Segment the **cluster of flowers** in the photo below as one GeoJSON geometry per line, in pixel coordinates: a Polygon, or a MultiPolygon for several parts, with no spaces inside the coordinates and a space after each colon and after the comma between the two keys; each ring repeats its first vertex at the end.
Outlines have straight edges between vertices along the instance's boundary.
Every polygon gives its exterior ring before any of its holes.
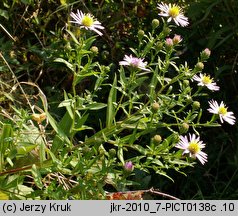
{"type": "MultiPolygon", "coordinates": [[[[205,144],[200,139],[200,137],[194,134],[190,134],[187,136],[180,136],[180,141],[174,146],[183,150],[183,154],[188,154],[189,157],[196,158],[203,164],[207,161],[207,154],[202,151],[203,148],[205,148],[205,144]]],[[[157,5],[160,11],[159,16],[168,17],[167,22],[174,21],[176,25],[184,27],[189,24],[188,19],[183,13],[182,9],[178,5],[174,4],[166,4],[162,3],[157,5]]],[[[101,30],[105,29],[100,22],[95,19],[91,14],[85,14],[81,11],[77,10],[77,13],[71,12],[70,16],[74,19],[70,22],[74,23],[87,30],[91,30],[95,32],[101,36],[102,34],[101,30]]],[[[223,101],[219,104],[216,100],[212,100],[208,102],[211,107],[207,110],[211,113],[219,116],[221,123],[225,121],[232,125],[235,124],[235,117],[233,112],[229,112],[226,106],[223,101]]],[[[151,71],[147,68],[147,62],[144,62],[144,58],[138,58],[131,55],[125,55],[123,60],[118,63],[123,66],[128,66],[147,71],[151,71]]],[[[194,75],[192,79],[193,80],[198,82],[198,86],[204,86],[213,91],[218,91],[219,87],[213,80],[209,75],[204,74],[200,73],[199,75],[194,75]]],[[[178,44],[182,40],[180,35],[175,35],[173,39],[169,38],[166,39],[165,43],[168,47],[178,44]]],[[[133,165],[131,161],[130,161],[125,164],[125,170],[133,170],[133,165]]],[[[204,55],[210,56],[211,52],[207,47],[203,52],[204,55]]]]}

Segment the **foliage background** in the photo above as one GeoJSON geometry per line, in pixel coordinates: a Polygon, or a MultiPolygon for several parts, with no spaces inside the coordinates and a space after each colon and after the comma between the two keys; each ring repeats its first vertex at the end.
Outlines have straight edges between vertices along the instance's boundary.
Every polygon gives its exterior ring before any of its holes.
{"type": "MultiPolygon", "coordinates": [[[[159,1],[147,0],[138,0],[134,1],[124,0],[119,1],[109,0],[82,1],[64,0],[15,0],[11,1],[2,0],[0,4],[0,22],[14,38],[15,42],[9,38],[5,31],[1,28],[0,43],[0,49],[13,70],[20,81],[31,81],[37,83],[47,96],[51,109],[56,108],[63,97],[62,89],[69,89],[73,78],[57,65],[49,64],[55,56],[62,54],[61,46],[67,42],[67,38],[62,37],[68,15],[72,8],[79,8],[85,11],[89,11],[97,17],[106,27],[105,34],[98,42],[99,49],[103,51],[97,57],[103,62],[113,62],[117,64],[122,58],[126,49],[134,46],[135,36],[140,28],[147,31],[153,18],[157,17],[158,12],[156,6],[159,1]]],[[[191,23],[188,28],[177,29],[183,37],[186,46],[180,60],[185,60],[192,64],[196,62],[199,52],[206,47],[212,50],[212,55],[206,66],[205,72],[214,74],[222,91],[213,95],[215,99],[225,101],[230,109],[234,111],[236,118],[238,114],[238,78],[237,74],[238,56],[238,48],[237,44],[238,36],[238,2],[234,0],[201,0],[191,1],[187,0],[173,1],[166,0],[162,2],[173,3],[180,3],[184,8],[191,23]]],[[[204,166],[197,165],[196,168],[186,168],[187,177],[177,174],[173,176],[175,183],[159,176],[151,176],[150,181],[145,182],[144,187],[151,187],[158,188],[164,192],[178,197],[182,199],[238,199],[238,190],[236,186],[238,179],[238,126],[230,126],[226,124],[219,128],[207,129],[202,132],[203,141],[209,144],[207,150],[209,157],[208,163],[204,166]]],[[[1,64],[0,71],[1,82],[0,97],[1,106],[8,110],[13,102],[10,94],[5,93],[11,89],[12,77],[6,67],[1,64]]],[[[81,88],[88,88],[91,80],[85,80],[81,88]]],[[[24,110],[25,105],[21,100],[21,95],[19,95],[19,102],[24,110]]],[[[58,117],[62,115],[58,109],[54,116],[58,117]]],[[[28,88],[29,94],[32,89],[28,88]]]]}

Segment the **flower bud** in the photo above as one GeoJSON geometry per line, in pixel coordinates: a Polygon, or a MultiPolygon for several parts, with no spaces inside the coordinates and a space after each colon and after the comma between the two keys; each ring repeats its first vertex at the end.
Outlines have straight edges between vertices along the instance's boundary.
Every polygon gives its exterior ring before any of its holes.
{"type": "Polygon", "coordinates": [[[154,29],[158,27],[160,23],[158,19],[153,19],[152,22],[152,28],[154,29]]]}
{"type": "Polygon", "coordinates": [[[179,130],[180,134],[187,133],[188,129],[189,131],[189,126],[185,121],[179,128],[179,130]]]}
{"type": "Polygon", "coordinates": [[[130,161],[129,161],[125,163],[124,166],[125,171],[130,172],[132,172],[134,170],[134,166],[132,162],[130,161]]]}
{"type": "Polygon", "coordinates": [[[165,44],[166,48],[171,49],[173,46],[173,40],[170,38],[166,38],[165,44]]]}
{"type": "Polygon", "coordinates": [[[143,30],[139,30],[137,36],[138,34],[138,39],[140,40],[144,37],[145,33],[143,30]]]}
{"type": "Polygon", "coordinates": [[[201,52],[201,59],[204,60],[208,59],[210,57],[211,53],[211,51],[207,48],[205,49],[201,52]]]}
{"type": "Polygon", "coordinates": [[[183,85],[186,87],[188,87],[190,83],[189,84],[189,80],[183,80],[183,85]]]}
{"type": "Polygon", "coordinates": [[[163,28],[163,33],[165,36],[169,35],[169,34],[171,30],[170,28],[166,27],[163,28]]]}
{"type": "Polygon", "coordinates": [[[158,144],[162,141],[162,137],[159,135],[155,135],[153,138],[153,142],[156,144],[158,144]]]}
{"type": "Polygon", "coordinates": [[[157,52],[160,51],[163,47],[163,43],[161,42],[157,42],[159,43],[156,43],[155,47],[157,52]]]}
{"type": "Polygon", "coordinates": [[[176,33],[173,39],[174,46],[175,45],[176,45],[182,41],[182,39],[180,35],[176,35],[176,33]]]}
{"type": "Polygon", "coordinates": [[[93,54],[97,55],[98,53],[98,47],[94,46],[92,46],[90,50],[94,53],[93,54]]]}
{"type": "Polygon", "coordinates": [[[107,73],[110,71],[110,66],[102,66],[102,67],[106,74],[107,73]]]}
{"type": "Polygon", "coordinates": [[[109,150],[109,154],[112,158],[113,157],[116,155],[116,150],[112,148],[112,149],[109,150]]]}
{"type": "Polygon", "coordinates": [[[152,112],[156,113],[159,109],[160,107],[160,105],[156,102],[152,104],[152,112]]]}
{"type": "Polygon", "coordinates": [[[200,102],[198,101],[194,101],[192,105],[192,107],[195,111],[196,110],[200,108],[200,102]]]}
{"type": "Polygon", "coordinates": [[[202,62],[198,62],[195,67],[196,69],[200,71],[204,69],[204,64],[202,62]]]}
{"type": "Polygon", "coordinates": [[[173,89],[173,87],[174,86],[170,85],[166,93],[166,95],[170,94],[173,89]]]}

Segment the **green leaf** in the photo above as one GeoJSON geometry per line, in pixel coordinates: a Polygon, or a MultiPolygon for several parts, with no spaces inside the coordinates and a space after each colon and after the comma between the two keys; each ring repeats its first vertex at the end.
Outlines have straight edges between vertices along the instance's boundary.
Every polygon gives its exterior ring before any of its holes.
{"type": "Polygon", "coordinates": [[[97,110],[105,108],[107,105],[108,104],[102,103],[91,103],[93,104],[83,105],[85,106],[81,108],[81,107],[77,109],[80,110],[97,110]]]}
{"type": "Polygon", "coordinates": [[[93,43],[96,39],[96,36],[91,36],[93,37],[90,37],[83,41],[84,42],[83,45],[83,49],[86,51],[88,51],[91,47],[93,43]]]}
{"type": "Polygon", "coordinates": [[[151,103],[155,101],[153,100],[156,100],[156,92],[155,90],[157,86],[158,82],[157,75],[158,77],[158,67],[157,65],[154,71],[153,69],[153,76],[151,80],[151,82],[149,86],[150,86],[150,94],[149,92],[150,101],[151,103]]]}
{"type": "Polygon", "coordinates": [[[1,131],[2,133],[0,137],[0,170],[1,172],[4,168],[4,156],[7,150],[10,149],[11,151],[11,148],[13,132],[12,126],[9,124],[3,124],[2,131],[1,131]]]}
{"type": "Polygon", "coordinates": [[[199,109],[199,111],[197,119],[197,123],[199,123],[203,113],[203,110],[201,109],[199,109]]]}
{"type": "Polygon", "coordinates": [[[21,0],[21,2],[27,5],[31,4],[32,2],[32,0],[21,0]]]}
{"type": "Polygon", "coordinates": [[[45,161],[46,160],[45,149],[46,149],[45,146],[44,142],[41,142],[39,145],[39,154],[40,162],[41,166],[44,160],[45,161]]]}
{"type": "Polygon", "coordinates": [[[57,58],[53,61],[55,62],[62,63],[67,67],[73,72],[75,72],[74,67],[72,64],[65,60],[61,58],[57,58]]]}
{"type": "Polygon", "coordinates": [[[55,130],[56,134],[55,138],[54,138],[51,150],[54,153],[59,150],[61,149],[61,148],[65,143],[70,144],[70,141],[67,135],[67,133],[68,135],[72,124],[72,120],[68,112],[66,112],[66,113],[60,122],[61,123],[57,123],[52,116],[48,113],[47,112],[47,117],[51,126],[55,130]]]}
{"type": "Polygon", "coordinates": [[[32,187],[30,187],[23,185],[17,185],[17,190],[19,191],[18,194],[15,195],[19,198],[22,198],[22,195],[25,199],[26,196],[30,194],[34,191],[32,187]]]}
{"type": "Polygon", "coordinates": [[[94,76],[99,73],[94,71],[89,71],[85,72],[85,70],[82,71],[80,71],[80,72],[76,74],[75,78],[74,85],[76,85],[82,81],[85,77],[94,76]]]}
{"type": "Polygon", "coordinates": [[[166,174],[166,172],[159,170],[155,172],[158,174],[164,176],[171,180],[173,183],[174,181],[171,177],[166,174]]]}
{"type": "Polygon", "coordinates": [[[13,174],[13,175],[8,176],[5,181],[4,184],[4,190],[7,190],[11,188],[16,188],[18,185],[19,184],[23,183],[22,182],[22,177],[21,177],[18,175],[13,174]]]}
{"type": "Polygon", "coordinates": [[[149,78],[147,77],[141,77],[136,79],[136,83],[134,84],[133,85],[130,89],[132,92],[136,87],[141,86],[142,83],[147,79],[149,78]]]}
{"type": "MultiPolygon", "coordinates": [[[[61,164],[61,161],[57,159],[53,152],[48,149],[47,151],[49,154],[51,158],[53,163],[60,164],[61,164]]],[[[50,161],[49,165],[52,166],[51,161],[50,161]]],[[[46,165],[47,167],[47,164],[46,165]]]]}
{"type": "Polygon", "coordinates": [[[137,136],[137,128],[139,124],[139,121],[133,131],[132,135],[130,137],[129,141],[129,145],[132,145],[135,141],[137,139],[136,134],[137,136]]]}
{"type": "Polygon", "coordinates": [[[41,174],[39,170],[39,167],[38,169],[34,163],[32,166],[32,167],[31,171],[34,178],[34,181],[37,187],[41,189],[42,189],[44,185],[43,184],[41,180],[42,179],[41,174]]]}
{"type": "Polygon", "coordinates": [[[191,162],[189,162],[182,160],[176,159],[172,159],[174,160],[169,160],[169,163],[173,164],[182,165],[189,166],[193,166],[191,162]]]}
{"type": "MultiPolygon", "coordinates": [[[[73,103],[75,103],[75,98],[73,101],[73,98],[71,104],[64,104],[66,105],[66,109],[71,119],[71,123],[72,122],[73,116],[73,110],[72,112],[73,103]]],[[[64,92],[64,97],[66,101],[69,99],[67,94],[65,90],[64,92]]]]}
{"type": "Polygon", "coordinates": [[[124,69],[125,68],[121,67],[119,72],[120,74],[120,83],[123,89],[125,89],[127,84],[128,84],[128,82],[126,78],[124,69]]]}
{"type": "Polygon", "coordinates": [[[71,106],[72,102],[72,99],[68,99],[63,101],[58,105],[59,108],[64,107],[71,106]]]}
{"type": "Polygon", "coordinates": [[[164,166],[162,162],[161,161],[157,159],[153,159],[152,163],[153,163],[161,167],[163,167],[164,166]]]}
{"type": "Polygon", "coordinates": [[[119,159],[122,163],[122,164],[126,163],[124,161],[123,151],[123,147],[122,146],[118,146],[118,148],[117,155],[119,159]]]}
{"type": "Polygon", "coordinates": [[[149,40],[146,45],[143,51],[143,55],[140,57],[145,57],[148,52],[150,51],[154,44],[154,39],[150,40],[149,40]]]}
{"type": "Polygon", "coordinates": [[[10,165],[12,168],[14,165],[12,161],[8,156],[6,159],[6,160],[10,165]]]}
{"type": "Polygon", "coordinates": [[[0,16],[1,16],[8,20],[9,18],[9,16],[8,11],[0,9],[0,16]]]}
{"type": "Polygon", "coordinates": [[[81,117],[82,116],[77,116],[76,120],[75,121],[75,130],[77,130],[78,131],[84,129],[82,128],[87,129],[85,128],[89,129],[89,127],[83,125],[86,121],[89,115],[90,114],[87,114],[85,115],[81,117]]]}
{"type": "Polygon", "coordinates": [[[131,147],[139,152],[144,155],[148,154],[147,153],[147,151],[145,150],[146,149],[139,145],[132,145],[131,147]]]}
{"type": "Polygon", "coordinates": [[[11,125],[9,124],[3,124],[2,130],[1,133],[2,133],[0,139],[0,153],[3,154],[4,154],[7,149],[9,149],[10,146],[12,142],[13,130],[11,125]]]}
{"type": "MultiPolygon", "coordinates": [[[[62,128],[61,129],[59,125],[61,125],[57,123],[54,118],[49,114],[51,113],[47,113],[47,117],[49,121],[50,124],[57,134],[61,136],[64,140],[67,140],[67,138],[66,134],[62,128]]],[[[66,124],[66,120],[65,122],[66,119],[68,120],[68,118],[65,119],[63,117],[63,119],[66,124]]],[[[62,126],[62,121],[61,119],[61,124],[62,126]]]]}
{"type": "Polygon", "coordinates": [[[109,93],[107,108],[106,127],[111,127],[116,113],[115,112],[114,102],[115,103],[116,103],[117,93],[117,88],[116,90],[117,84],[117,76],[115,75],[114,79],[113,84],[109,93]]]}

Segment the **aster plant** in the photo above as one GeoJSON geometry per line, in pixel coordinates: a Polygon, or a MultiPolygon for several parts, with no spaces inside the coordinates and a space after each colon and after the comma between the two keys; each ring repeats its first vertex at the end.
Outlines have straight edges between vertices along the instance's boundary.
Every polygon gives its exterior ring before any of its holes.
{"type": "MultiPolygon", "coordinates": [[[[195,66],[189,66],[186,62],[177,66],[178,54],[183,47],[183,37],[172,30],[177,27],[170,23],[174,22],[177,26],[185,27],[189,24],[188,19],[178,5],[162,3],[158,5],[159,17],[166,17],[161,22],[157,19],[152,19],[152,32],[147,33],[142,30],[138,31],[138,46],[129,48],[120,61],[115,63],[118,70],[111,74],[112,83],[108,83],[108,73],[111,68],[93,63],[93,57],[98,54],[100,49],[90,55],[90,51],[95,50],[95,37],[84,40],[83,36],[75,45],[80,47],[79,52],[76,59],[72,58],[56,61],[63,63],[72,70],[74,75],[73,84],[73,95],[65,93],[65,99],[60,106],[68,106],[66,110],[72,110],[67,114],[72,117],[71,128],[69,132],[70,141],[74,141],[76,133],[82,128],[75,128],[79,121],[90,113],[95,112],[95,117],[100,110],[105,108],[105,123],[101,122],[102,129],[96,131],[94,135],[83,140],[77,145],[68,147],[79,150],[85,147],[97,149],[103,156],[103,164],[109,164],[115,168],[121,170],[113,174],[109,173],[103,179],[117,188],[126,189],[127,179],[134,175],[134,171],[139,169],[148,172],[151,168],[157,173],[172,180],[167,173],[168,168],[179,171],[188,166],[194,166],[197,159],[202,166],[209,162],[205,147],[210,144],[203,142],[198,130],[202,127],[220,126],[215,117],[219,116],[221,122],[226,121],[231,124],[235,124],[235,118],[232,112],[228,112],[223,102],[219,105],[214,101],[209,102],[210,107],[207,111],[214,114],[210,121],[202,119],[203,110],[199,101],[202,91],[206,88],[211,91],[220,91],[219,87],[210,74],[202,73],[212,52],[206,47],[201,53],[195,66]],[[89,77],[93,76],[96,80],[93,93],[77,95],[76,90],[85,76],[89,77]],[[106,86],[110,86],[107,102],[100,102],[100,91],[106,86]],[[107,151],[104,145],[111,145],[111,149],[107,151]],[[136,156],[130,155],[130,151],[137,152],[136,156]],[[146,146],[139,142],[146,139],[146,146]],[[80,60],[84,58],[84,65],[80,60]]],[[[78,10],[76,14],[72,12],[69,16],[74,19],[69,22],[76,23],[79,28],[93,31],[100,35],[103,28],[100,22],[91,15],[78,10]]],[[[92,153],[96,163],[92,162],[93,169],[99,169],[97,164],[98,156],[92,153]]],[[[83,128],[90,128],[92,124],[85,119],[83,128]]]]}
{"type": "Polygon", "coordinates": [[[138,172],[146,176],[143,180],[149,185],[148,176],[152,173],[168,179],[174,181],[169,174],[172,170],[186,175],[184,171],[186,167],[194,168],[205,165],[210,162],[205,148],[210,145],[201,134],[202,127],[217,127],[226,122],[231,125],[235,125],[236,117],[223,101],[219,104],[216,100],[209,100],[205,109],[199,101],[201,97],[220,90],[212,75],[204,72],[211,53],[208,48],[202,50],[195,65],[189,65],[186,61],[182,62],[180,58],[186,48],[183,44],[183,35],[178,35],[176,31],[177,26],[186,27],[189,23],[181,7],[175,4],[159,3],[158,8],[158,15],[151,23],[151,31],[140,30],[133,44],[138,43],[133,47],[124,46],[116,59],[104,58],[103,64],[100,57],[106,47],[102,46],[105,38],[93,36],[87,32],[103,36],[104,26],[91,14],[78,10],[69,14],[70,22],[76,25],[68,25],[64,36],[65,40],[62,49],[54,59],[53,65],[64,67],[70,78],[69,87],[62,90],[63,99],[58,105],[61,117],[54,113],[57,108],[47,105],[47,100],[42,91],[38,91],[43,105],[38,115],[30,105],[31,110],[29,115],[19,111],[14,118],[9,118],[12,124],[5,124],[1,136],[2,148],[0,166],[0,170],[3,174],[12,169],[12,160],[19,159],[23,150],[30,154],[35,155],[36,164],[31,164],[24,169],[30,176],[27,180],[34,179],[33,187],[38,189],[37,193],[32,192],[33,196],[40,194],[44,197],[46,190],[51,199],[51,181],[58,186],[56,194],[58,199],[62,198],[58,190],[62,189],[67,199],[71,196],[76,199],[102,199],[108,197],[107,188],[125,192],[132,186],[142,184],[138,179],[138,172]],[[11,132],[14,124],[25,129],[24,136],[11,132]],[[28,146],[28,135],[32,130],[35,134],[32,145],[28,146]],[[204,112],[211,113],[211,120],[204,116],[204,112]],[[80,36],[76,37],[74,29],[80,29],[80,36]],[[19,121],[21,113],[26,116],[23,121],[19,121]]]}

